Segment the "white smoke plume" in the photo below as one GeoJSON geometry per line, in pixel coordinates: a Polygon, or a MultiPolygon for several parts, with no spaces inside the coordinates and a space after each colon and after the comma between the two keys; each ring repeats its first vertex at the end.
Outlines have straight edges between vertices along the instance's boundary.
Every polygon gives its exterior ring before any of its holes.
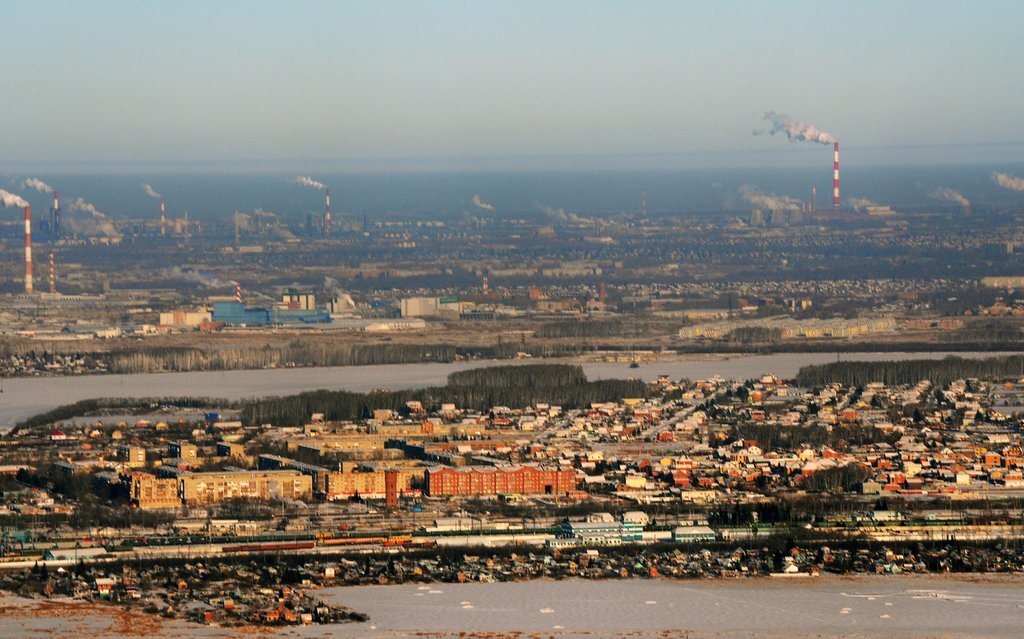
{"type": "Polygon", "coordinates": [[[848,200],[850,207],[856,210],[860,210],[869,207],[878,206],[877,203],[865,197],[859,198],[852,198],[848,200]]]}
{"type": "Polygon", "coordinates": [[[969,208],[970,204],[969,200],[960,193],[952,189],[945,187],[938,187],[931,192],[930,196],[939,200],[953,202],[958,204],[962,207],[969,208]]]}
{"type": "Polygon", "coordinates": [[[313,188],[319,190],[326,190],[327,186],[322,183],[309,177],[303,176],[295,178],[295,182],[301,185],[313,188]]]}
{"type": "Polygon", "coordinates": [[[799,211],[801,207],[801,201],[792,197],[764,193],[754,186],[748,185],[744,185],[740,187],[740,191],[744,198],[756,207],[766,209],[770,211],[780,211],[784,210],[793,211],[799,211]]]}
{"type": "Polygon", "coordinates": [[[0,189],[0,202],[5,207],[22,207],[29,206],[27,202],[19,196],[2,189],[0,189]]]}
{"type": "Polygon", "coordinates": [[[488,203],[482,201],[480,195],[474,195],[472,199],[472,203],[478,208],[489,211],[494,211],[495,207],[488,203]]]}
{"type": "Polygon", "coordinates": [[[29,178],[23,181],[24,187],[33,189],[45,193],[51,193],[55,190],[43,181],[36,178],[29,178]]]}
{"type": "Polygon", "coordinates": [[[111,238],[118,238],[122,237],[112,223],[106,218],[89,217],[85,218],[68,217],[63,221],[73,233],[83,237],[96,237],[103,236],[111,238]]]}
{"type": "Polygon", "coordinates": [[[1017,177],[1004,173],[997,172],[992,174],[992,178],[995,183],[1004,188],[1016,191],[1024,191],[1024,178],[1017,177]]]}
{"type": "Polygon", "coordinates": [[[834,137],[811,124],[795,121],[787,115],[768,110],[764,115],[764,119],[769,121],[771,127],[765,131],[754,131],[754,135],[761,135],[766,133],[770,135],[783,134],[791,141],[804,141],[828,145],[836,142],[834,137]]]}
{"type": "Polygon", "coordinates": [[[87,202],[81,197],[77,197],[68,204],[68,208],[70,212],[85,212],[90,214],[97,219],[104,219],[106,218],[105,214],[100,211],[93,205],[87,202]]]}
{"type": "Polygon", "coordinates": [[[151,185],[147,183],[143,183],[141,186],[146,193],[152,198],[157,199],[161,199],[161,195],[153,189],[151,185]]]}
{"type": "Polygon", "coordinates": [[[76,197],[68,203],[68,212],[81,212],[90,214],[91,219],[78,219],[70,217],[66,220],[72,230],[80,235],[91,236],[102,235],[113,238],[120,237],[120,234],[106,215],[81,197],[76,197]]]}
{"type": "Polygon", "coordinates": [[[567,212],[562,208],[555,209],[542,203],[536,203],[536,208],[554,220],[561,223],[574,223],[589,222],[588,219],[581,217],[574,213],[567,212]]]}
{"type": "Polygon", "coordinates": [[[197,270],[183,269],[178,266],[168,269],[163,269],[160,274],[167,279],[179,279],[196,283],[209,288],[234,288],[238,282],[223,279],[205,274],[197,270]]]}

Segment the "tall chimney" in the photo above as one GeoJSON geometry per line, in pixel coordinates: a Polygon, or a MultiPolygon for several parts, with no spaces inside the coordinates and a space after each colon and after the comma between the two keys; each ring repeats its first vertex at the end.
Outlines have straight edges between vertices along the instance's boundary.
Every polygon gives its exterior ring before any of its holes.
{"type": "Polygon", "coordinates": [[[25,294],[33,294],[33,276],[32,263],[31,240],[31,217],[30,206],[25,206],[25,294]]]}
{"type": "Polygon", "coordinates": [[[57,237],[60,235],[60,229],[61,219],[59,199],[59,193],[55,190],[53,193],[53,205],[51,225],[51,235],[57,237]]]}
{"type": "Polygon", "coordinates": [[[331,231],[331,205],[330,192],[329,187],[326,191],[326,208],[324,220],[324,235],[330,235],[331,231]]]}
{"type": "Polygon", "coordinates": [[[836,209],[840,208],[840,186],[839,151],[839,142],[834,142],[834,183],[833,204],[833,208],[836,209]]]}
{"type": "Polygon", "coordinates": [[[55,266],[54,251],[51,249],[49,252],[49,289],[51,294],[56,294],[55,279],[55,266]]]}
{"type": "Polygon", "coordinates": [[[167,224],[165,207],[165,203],[162,198],[160,202],[161,220],[161,237],[164,238],[166,237],[166,230],[167,224]]]}
{"type": "Polygon", "coordinates": [[[235,296],[236,302],[240,304],[243,303],[242,289],[241,288],[240,283],[236,283],[236,287],[235,296]]]}
{"type": "Polygon", "coordinates": [[[816,200],[816,186],[812,186],[812,202],[811,204],[812,212],[816,212],[817,211],[816,200]]]}

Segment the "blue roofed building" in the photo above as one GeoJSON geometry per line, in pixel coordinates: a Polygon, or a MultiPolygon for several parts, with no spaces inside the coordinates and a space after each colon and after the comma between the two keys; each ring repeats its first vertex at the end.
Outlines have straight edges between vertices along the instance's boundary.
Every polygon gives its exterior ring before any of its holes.
{"type": "Polygon", "coordinates": [[[262,326],[288,324],[308,324],[327,323],[331,322],[329,314],[325,310],[315,309],[283,308],[254,308],[246,307],[244,303],[233,301],[223,301],[213,303],[212,320],[230,326],[262,326]]]}

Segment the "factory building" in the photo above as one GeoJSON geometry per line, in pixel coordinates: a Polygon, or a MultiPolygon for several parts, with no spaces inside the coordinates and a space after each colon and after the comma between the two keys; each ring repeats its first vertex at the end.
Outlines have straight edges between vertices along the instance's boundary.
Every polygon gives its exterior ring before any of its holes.
{"type": "Polygon", "coordinates": [[[445,467],[426,470],[425,481],[426,494],[432,497],[513,494],[560,494],[577,489],[576,472],[570,468],[547,467],[522,465],[523,466],[469,466],[458,468],[445,467]]]}
{"type": "Polygon", "coordinates": [[[168,312],[161,312],[159,316],[159,322],[161,327],[182,328],[197,328],[211,321],[211,315],[209,311],[203,310],[197,310],[191,311],[183,309],[178,309],[168,312]]]}
{"type": "Polygon", "coordinates": [[[316,299],[314,293],[307,291],[298,291],[295,289],[288,289],[282,296],[281,305],[287,309],[300,310],[316,310],[316,299]]]}
{"type": "Polygon", "coordinates": [[[450,317],[455,318],[470,305],[463,303],[454,297],[429,298],[425,297],[414,297],[401,299],[401,318],[428,317],[450,317]]]}
{"type": "Polygon", "coordinates": [[[213,304],[212,320],[216,322],[221,322],[229,326],[262,326],[288,324],[307,324],[328,323],[332,320],[326,311],[314,309],[292,308],[249,308],[243,303],[236,301],[220,301],[213,304]]]}

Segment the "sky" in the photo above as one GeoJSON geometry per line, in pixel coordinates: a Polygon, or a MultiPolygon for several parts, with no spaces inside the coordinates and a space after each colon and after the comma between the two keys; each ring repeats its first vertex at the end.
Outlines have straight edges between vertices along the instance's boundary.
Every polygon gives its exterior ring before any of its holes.
{"type": "Polygon", "coordinates": [[[1024,1],[697,2],[528,2],[368,2],[150,1],[145,3],[0,0],[0,168],[138,166],[208,170],[226,166],[324,165],[405,169],[419,167],[575,168],[670,164],[730,166],[820,162],[821,146],[752,134],[770,109],[816,125],[871,162],[1021,161],[1024,157],[1024,39],[1024,1]]]}

